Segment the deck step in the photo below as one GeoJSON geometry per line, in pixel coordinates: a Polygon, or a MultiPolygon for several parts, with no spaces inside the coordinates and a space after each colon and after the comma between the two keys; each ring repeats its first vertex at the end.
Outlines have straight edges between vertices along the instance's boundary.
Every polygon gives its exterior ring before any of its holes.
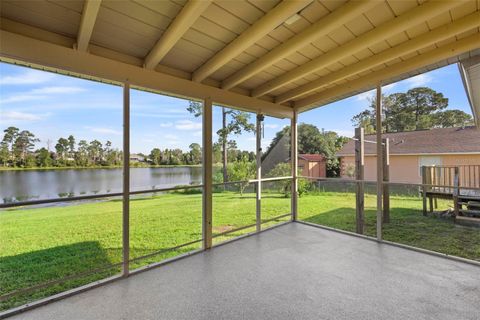
{"type": "Polygon", "coordinates": [[[478,196],[471,196],[462,195],[458,196],[459,199],[463,201],[480,201],[480,197],[478,196]]]}
{"type": "Polygon", "coordinates": [[[462,201],[457,202],[461,205],[467,206],[470,207],[475,207],[480,208],[480,202],[476,202],[470,201],[468,202],[462,201]]]}
{"type": "Polygon", "coordinates": [[[471,226],[480,227],[480,218],[467,217],[463,216],[457,216],[455,219],[455,223],[466,226],[471,226]]]}
{"type": "Polygon", "coordinates": [[[461,209],[458,211],[464,215],[464,216],[471,217],[480,217],[480,210],[471,210],[465,209],[461,209]]]}

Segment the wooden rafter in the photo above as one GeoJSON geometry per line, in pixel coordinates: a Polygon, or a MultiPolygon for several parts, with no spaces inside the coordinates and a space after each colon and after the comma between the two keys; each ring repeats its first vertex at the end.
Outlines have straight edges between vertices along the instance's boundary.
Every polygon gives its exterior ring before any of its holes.
{"type": "Polygon", "coordinates": [[[441,26],[419,36],[372,56],[344,68],[301,86],[293,89],[276,97],[276,102],[281,103],[309,93],[313,91],[321,89],[326,86],[380,65],[387,62],[416,51],[464,32],[480,26],[480,12],[476,12],[446,25],[441,26]]]}
{"type": "Polygon", "coordinates": [[[384,23],[376,28],[371,30],[336,48],[331,50],[324,54],[264,84],[253,90],[251,95],[255,97],[260,96],[323,68],[353,54],[381,41],[388,37],[399,33],[411,27],[415,26],[452,8],[462,3],[456,0],[447,0],[443,1],[429,1],[395,18],[384,23]]]}
{"type": "Polygon", "coordinates": [[[220,68],[225,64],[240,54],[246,49],[262,38],[287,19],[301,10],[313,1],[311,0],[300,0],[294,1],[284,0],[252,25],[224,48],[215,55],[193,73],[192,80],[197,82],[201,81],[220,68]]]}
{"type": "Polygon", "coordinates": [[[211,0],[189,0],[172,22],[145,58],[144,64],[146,69],[154,69],[184,34],[195,22],[211,3],[211,0]]]}
{"type": "Polygon", "coordinates": [[[76,46],[79,51],[87,51],[88,45],[90,41],[94,26],[101,4],[101,0],[85,0],[79,29],[77,38],[77,42],[76,46]]]}
{"type": "Polygon", "coordinates": [[[379,3],[378,1],[351,1],[321,19],[290,39],[278,46],[274,49],[229,77],[222,82],[222,89],[229,89],[235,86],[267,68],[287,56],[299,49],[307,45],[316,39],[326,35],[335,29],[340,25],[346,23],[379,3]]]}

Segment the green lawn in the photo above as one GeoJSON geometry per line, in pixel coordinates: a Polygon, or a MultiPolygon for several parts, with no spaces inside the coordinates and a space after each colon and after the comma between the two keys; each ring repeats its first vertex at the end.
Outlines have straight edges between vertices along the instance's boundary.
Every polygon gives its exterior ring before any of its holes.
{"type": "MultiPolygon", "coordinates": [[[[108,265],[121,262],[122,227],[121,200],[106,201],[45,208],[8,210],[0,212],[0,295],[16,290],[63,277],[88,271],[108,265]]],[[[170,193],[133,199],[131,203],[130,250],[133,258],[192,241],[201,239],[201,194],[170,193]]],[[[473,259],[480,260],[480,229],[455,226],[451,220],[421,216],[421,199],[413,197],[392,197],[392,222],[384,227],[384,239],[473,259]]],[[[303,195],[299,201],[299,219],[351,231],[355,228],[354,194],[348,193],[325,193],[303,195]]],[[[255,223],[255,197],[253,193],[246,193],[242,196],[232,192],[214,193],[213,209],[214,213],[214,234],[235,228],[255,223]]],[[[0,310],[5,309],[118,273],[121,269],[114,267],[95,274],[39,290],[32,294],[16,296],[0,303],[0,310]]],[[[262,200],[262,217],[266,219],[290,212],[290,200],[279,194],[265,193],[262,200]]],[[[180,249],[132,262],[132,269],[201,247],[199,242],[180,249]]],[[[373,235],[375,231],[375,196],[366,195],[367,234],[373,235]]],[[[214,239],[218,242],[255,230],[252,228],[214,239]]],[[[275,221],[268,224],[279,223],[275,221]]]]}

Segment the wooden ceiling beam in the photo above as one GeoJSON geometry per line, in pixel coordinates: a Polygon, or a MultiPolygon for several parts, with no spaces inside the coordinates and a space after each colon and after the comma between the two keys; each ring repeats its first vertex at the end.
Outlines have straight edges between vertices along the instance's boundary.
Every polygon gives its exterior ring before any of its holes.
{"type": "Polygon", "coordinates": [[[235,73],[224,80],[222,83],[222,89],[230,89],[242,82],[257,74],[285,57],[306,46],[310,43],[326,35],[345,23],[353,19],[364,12],[379,4],[379,1],[349,1],[349,2],[308,27],[303,31],[276,47],[266,54],[235,73]]]}
{"type": "Polygon", "coordinates": [[[101,5],[101,0],[85,0],[79,29],[78,33],[76,46],[77,50],[86,52],[93,32],[94,25],[101,5]]]}
{"type": "Polygon", "coordinates": [[[178,41],[208,7],[212,1],[210,0],[189,0],[185,5],[177,16],[176,16],[167,29],[151,50],[144,60],[144,65],[146,69],[154,69],[178,41]]]}
{"type": "Polygon", "coordinates": [[[476,12],[453,22],[436,28],[430,31],[377,54],[369,57],[359,62],[332,73],[306,84],[293,89],[276,97],[276,103],[282,103],[296,98],[320,89],[324,87],[385,63],[399,57],[404,56],[413,52],[449,38],[466,31],[476,28],[480,26],[480,12],[476,12]]]}
{"type": "Polygon", "coordinates": [[[314,94],[300,100],[296,101],[294,106],[297,111],[301,112],[326,103],[326,102],[349,93],[361,90],[367,91],[379,84],[389,84],[388,80],[433,64],[479,48],[480,38],[480,34],[477,33],[460,40],[447,44],[404,61],[395,64],[352,81],[327,89],[322,92],[314,94]]]}
{"type": "Polygon", "coordinates": [[[253,90],[251,96],[256,97],[261,96],[276,89],[316,71],[320,70],[325,67],[379,42],[383,41],[389,37],[404,31],[444,12],[463,3],[462,1],[454,0],[445,0],[443,1],[429,1],[393,19],[388,21],[373,29],[336,48],[331,50],[320,56],[304,64],[273,79],[253,90]]]}
{"type": "Polygon", "coordinates": [[[205,63],[201,66],[193,73],[192,80],[196,82],[199,82],[203,80],[258,41],[290,17],[303,9],[313,1],[311,0],[298,0],[294,1],[288,0],[284,0],[252,25],[251,26],[205,63]]]}

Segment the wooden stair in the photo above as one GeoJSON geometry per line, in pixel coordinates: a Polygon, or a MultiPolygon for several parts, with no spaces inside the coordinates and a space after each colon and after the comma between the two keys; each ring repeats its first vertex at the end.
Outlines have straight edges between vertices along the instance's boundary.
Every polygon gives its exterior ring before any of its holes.
{"type": "MultiPolygon", "coordinates": [[[[457,218],[463,217],[468,218],[471,218],[478,221],[478,225],[480,225],[480,197],[472,196],[458,196],[457,202],[458,208],[458,213],[457,218]]],[[[469,219],[465,220],[470,225],[472,221],[469,219]]]]}

